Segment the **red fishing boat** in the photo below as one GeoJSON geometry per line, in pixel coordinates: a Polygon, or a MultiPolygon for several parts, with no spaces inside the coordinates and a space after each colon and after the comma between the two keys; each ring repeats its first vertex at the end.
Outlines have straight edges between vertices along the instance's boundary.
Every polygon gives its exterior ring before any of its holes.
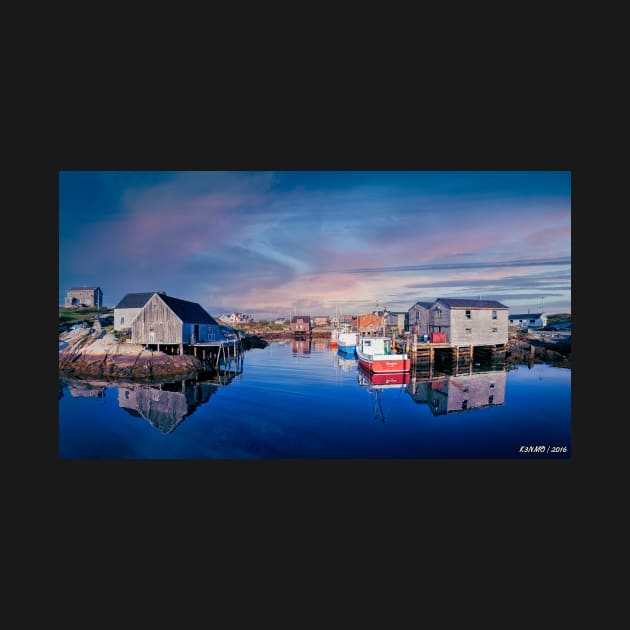
{"type": "Polygon", "coordinates": [[[358,339],[356,347],[356,352],[359,363],[366,369],[373,373],[391,373],[410,372],[411,362],[407,354],[395,352],[392,347],[392,341],[391,337],[376,336],[365,336],[358,339]]]}
{"type": "Polygon", "coordinates": [[[363,366],[359,365],[358,370],[360,376],[359,380],[360,384],[377,386],[380,388],[395,388],[409,383],[411,379],[411,376],[409,372],[386,373],[375,373],[367,371],[363,366]]]}

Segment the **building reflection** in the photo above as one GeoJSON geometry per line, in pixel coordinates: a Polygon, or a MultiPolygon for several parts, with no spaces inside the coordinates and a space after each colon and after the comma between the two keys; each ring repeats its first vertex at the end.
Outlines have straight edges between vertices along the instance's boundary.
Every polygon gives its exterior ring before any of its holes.
{"type": "Polygon", "coordinates": [[[412,373],[410,380],[406,387],[406,391],[416,403],[428,405],[434,416],[467,411],[474,409],[504,404],[507,375],[505,368],[502,369],[474,369],[458,375],[445,375],[427,379],[412,373]]]}
{"type": "Polygon", "coordinates": [[[294,356],[305,355],[310,354],[311,350],[311,343],[312,343],[310,339],[293,339],[291,342],[291,349],[294,356]]]}
{"type": "Polygon", "coordinates": [[[70,381],[64,382],[71,397],[78,398],[105,398],[106,390],[106,386],[103,382],[91,381],[82,381],[76,380],[74,381],[70,381]]]}
{"type": "Polygon", "coordinates": [[[144,418],[155,428],[164,433],[170,433],[186,418],[193,414],[198,407],[208,402],[213,394],[222,386],[228,385],[236,376],[236,372],[224,372],[220,371],[212,375],[206,374],[195,378],[156,384],[126,384],[118,386],[118,405],[133,416],[144,418]]]}
{"type": "Polygon", "coordinates": [[[330,352],[330,343],[329,339],[312,338],[311,343],[311,351],[319,353],[326,352],[330,352]]]}
{"type": "Polygon", "coordinates": [[[107,389],[116,387],[118,406],[132,416],[145,419],[156,429],[165,434],[170,433],[186,418],[193,414],[195,410],[205,403],[222,387],[228,385],[242,373],[242,363],[239,361],[239,370],[221,369],[215,372],[202,372],[191,378],[174,381],[146,383],[98,380],[86,380],[69,377],[59,379],[60,399],[65,388],[72,397],[102,398],[104,404],[107,389]]]}

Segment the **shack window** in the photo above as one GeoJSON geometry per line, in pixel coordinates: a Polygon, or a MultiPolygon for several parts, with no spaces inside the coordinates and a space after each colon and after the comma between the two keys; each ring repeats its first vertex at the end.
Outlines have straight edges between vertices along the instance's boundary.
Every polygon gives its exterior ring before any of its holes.
{"type": "Polygon", "coordinates": [[[465,313],[466,319],[471,319],[471,312],[470,310],[466,310],[465,313]]]}
{"type": "Polygon", "coordinates": [[[439,308],[435,310],[436,318],[441,318],[441,313],[443,312],[439,308]]]}
{"type": "Polygon", "coordinates": [[[535,319],[531,319],[530,318],[529,323],[534,324],[536,320],[535,319]]]}
{"type": "Polygon", "coordinates": [[[498,332],[498,329],[495,327],[492,328],[492,333],[494,333],[498,332]]]}
{"type": "Polygon", "coordinates": [[[467,334],[471,334],[472,332],[472,328],[466,328],[465,331],[467,334]]]}
{"type": "Polygon", "coordinates": [[[124,325],[124,316],[121,316],[120,321],[121,326],[123,323],[124,325]]]}
{"type": "Polygon", "coordinates": [[[498,311],[494,310],[492,312],[492,319],[497,319],[497,312],[498,311]]]}
{"type": "Polygon", "coordinates": [[[155,328],[154,325],[149,325],[148,329],[149,331],[150,332],[154,332],[155,328]]]}

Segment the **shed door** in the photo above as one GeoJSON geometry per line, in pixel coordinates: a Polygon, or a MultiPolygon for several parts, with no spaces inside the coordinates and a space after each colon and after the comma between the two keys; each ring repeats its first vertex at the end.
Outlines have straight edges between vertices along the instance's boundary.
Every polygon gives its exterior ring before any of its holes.
{"type": "Polygon", "coordinates": [[[191,343],[193,344],[198,342],[199,338],[199,325],[194,323],[193,328],[192,339],[191,343]]]}

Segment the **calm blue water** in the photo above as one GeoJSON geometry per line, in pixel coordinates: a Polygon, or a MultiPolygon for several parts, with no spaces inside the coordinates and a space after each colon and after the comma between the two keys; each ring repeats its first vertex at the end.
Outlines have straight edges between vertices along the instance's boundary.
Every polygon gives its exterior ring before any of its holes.
{"type": "Polygon", "coordinates": [[[335,458],[411,458],[418,459],[459,458],[568,458],[571,454],[571,370],[541,364],[496,370],[474,367],[472,374],[428,379],[428,374],[382,387],[370,382],[370,377],[358,368],[355,359],[341,356],[324,341],[278,342],[245,353],[241,374],[225,374],[213,379],[183,381],[154,385],[60,379],[59,420],[59,457],[64,458],[148,459],[335,458]],[[523,452],[520,447],[537,447],[541,452],[523,452]]]}

